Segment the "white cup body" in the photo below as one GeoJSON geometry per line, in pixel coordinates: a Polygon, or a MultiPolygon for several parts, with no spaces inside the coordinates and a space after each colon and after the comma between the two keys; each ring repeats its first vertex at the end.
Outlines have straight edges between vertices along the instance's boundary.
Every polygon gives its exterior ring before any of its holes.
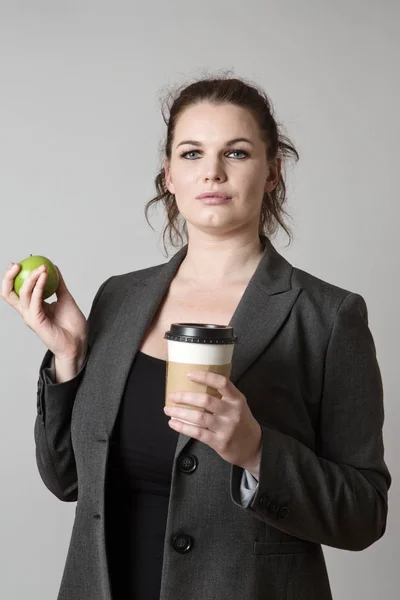
{"type": "Polygon", "coordinates": [[[220,365],[231,363],[234,349],[234,344],[211,344],[195,342],[185,342],[168,340],[168,360],[172,362],[191,364],[220,365]]]}

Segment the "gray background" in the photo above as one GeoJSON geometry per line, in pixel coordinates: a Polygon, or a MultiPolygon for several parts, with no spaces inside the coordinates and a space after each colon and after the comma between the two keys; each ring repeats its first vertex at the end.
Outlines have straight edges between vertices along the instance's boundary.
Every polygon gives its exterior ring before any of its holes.
{"type": "MultiPolygon", "coordinates": [[[[143,212],[145,202],[155,195],[154,179],[159,167],[159,144],[165,133],[158,100],[172,85],[227,68],[262,85],[275,103],[277,114],[301,152],[301,161],[289,174],[289,195],[295,241],[289,249],[282,234],[273,243],[295,266],[365,297],[384,381],[386,418],[384,430],[387,462],[393,476],[387,533],[378,543],[360,553],[324,548],[335,600],[393,600],[398,597],[399,515],[399,414],[398,391],[399,290],[398,193],[396,185],[399,154],[399,5],[398,1],[358,0],[257,1],[147,2],[135,7],[135,2],[72,0],[0,1],[0,189],[1,207],[0,266],[1,278],[10,261],[18,262],[30,254],[46,255],[58,265],[71,291],[86,316],[99,285],[109,276],[165,262],[161,240],[162,214],[153,212],[154,233],[146,223],[143,212]]],[[[12,308],[3,301],[0,305],[2,412],[0,423],[0,502],[0,596],[9,600],[55,600],[59,587],[73,521],[75,504],[64,504],[51,495],[40,480],[35,461],[33,427],[36,414],[36,386],[39,366],[46,348],[12,308]]]]}

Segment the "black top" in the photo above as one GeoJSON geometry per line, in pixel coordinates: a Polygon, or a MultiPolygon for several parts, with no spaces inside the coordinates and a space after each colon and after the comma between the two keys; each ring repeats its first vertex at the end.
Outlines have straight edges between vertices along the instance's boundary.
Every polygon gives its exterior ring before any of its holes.
{"type": "Polygon", "coordinates": [[[165,395],[166,362],[138,351],[131,368],[111,438],[107,474],[105,504],[106,545],[113,600],[159,600],[164,541],[174,455],[179,434],[168,426],[169,417],[164,413],[165,395]]]}

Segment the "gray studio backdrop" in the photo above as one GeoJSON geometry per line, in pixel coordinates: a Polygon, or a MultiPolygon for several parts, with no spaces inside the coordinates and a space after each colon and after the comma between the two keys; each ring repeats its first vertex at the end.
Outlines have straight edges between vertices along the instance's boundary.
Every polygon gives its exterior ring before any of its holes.
{"type": "MultiPolygon", "coordinates": [[[[384,381],[386,418],[384,430],[387,462],[393,476],[387,531],[383,539],[361,553],[324,548],[335,600],[396,600],[398,596],[400,506],[399,487],[399,258],[398,225],[400,217],[397,184],[399,149],[399,1],[357,0],[258,1],[146,2],[136,7],[134,2],[69,0],[0,1],[0,187],[1,209],[0,264],[1,278],[10,261],[18,262],[30,254],[44,254],[59,266],[69,287],[86,317],[98,286],[109,276],[165,262],[161,242],[162,214],[154,212],[154,233],[146,223],[142,209],[155,192],[153,183],[159,163],[159,144],[164,134],[159,98],[175,83],[227,69],[261,84],[273,99],[277,113],[300,151],[301,161],[289,174],[289,195],[295,241],[288,249],[282,234],[273,243],[295,266],[365,297],[384,381]]],[[[45,488],[36,469],[33,429],[36,412],[36,386],[39,367],[46,348],[12,308],[0,300],[1,407],[0,432],[0,597],[9,600],[56,600],[73,522],[75,504],[62,503],[45,488]]]]}

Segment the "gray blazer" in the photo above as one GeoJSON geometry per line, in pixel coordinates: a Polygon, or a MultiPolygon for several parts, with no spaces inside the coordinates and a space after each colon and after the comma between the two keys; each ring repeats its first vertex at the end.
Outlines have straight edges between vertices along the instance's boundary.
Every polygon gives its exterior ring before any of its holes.
{"type": "MultiPolygon", "coordinates": [[[[382,382],[363,297],[323,281],[289,264],[266,238],[265,251],[230,322],[239,338],[234,354],[231,379],[246,398],[252,412],[262,428],[262,451],[259,483],[247,502],[240,496],[244,469],[226,462],[207,445],[180,433],[174,459],[164,547],[160,600],[328,600],[332,598],[321,544],[356,551],[370,546],[385,533],[387,513],[387,493],[392,481],[384,460],[382,428],[384,418],[382,382]],[[198,467],[188,474],[185,455],[198,467]]],[[[89,312],[88,360],[74,379],[60,384],[50,383],[52,352],[46,352],[39,372],[35,429],[36,457],[40,475],[48,489],[62,501],[77,501],[76,515],[58,600],[112,600],[108,575],[104,525],[104,490],[109,441],[132,361],[168,287],[187,251],[186,245],[166,263],[121,275],[112,276],[100,286],[89,312]]]]}

